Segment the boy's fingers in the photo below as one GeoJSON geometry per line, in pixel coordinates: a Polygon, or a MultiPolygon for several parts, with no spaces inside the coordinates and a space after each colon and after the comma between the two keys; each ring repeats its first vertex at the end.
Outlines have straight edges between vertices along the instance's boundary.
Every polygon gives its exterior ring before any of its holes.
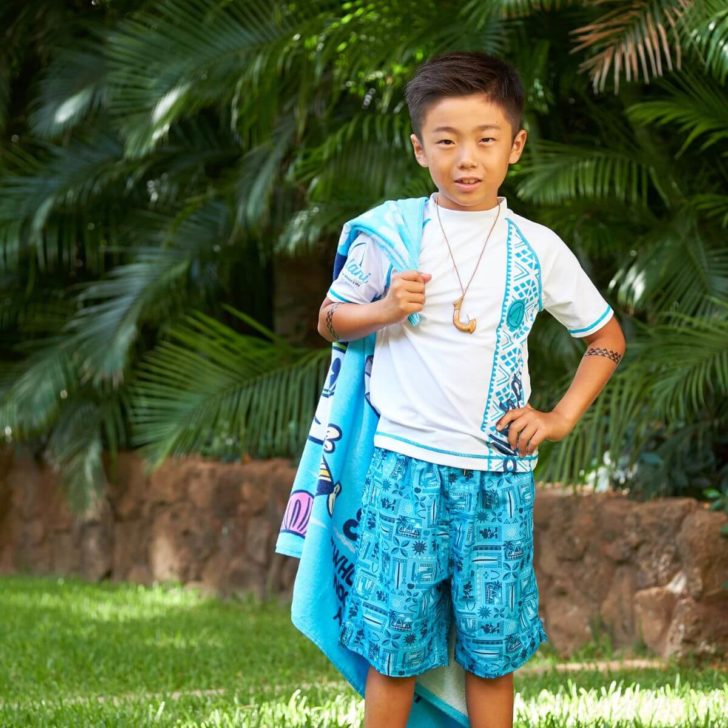
{"type": "Polygon", "coordinates": [[[508,434],[508,438],[510,446],[515,449],[517,447],[519,438],[527,426],[528,423],[519,421],[511,424],[508,434]]]}
{"type": "Polygon", "coordinates": [[[423,293],[425,290],[425,283],[421,281],[408,279],[403,279],[400,281],[394,281],[390,286],[390,288],[395,288],[407,294],[414,293],[423,293]]]}
{"type": "Polygon", "coordinates": [[[407,270],[403,271],[395,271],[392,275],[410,281],[425,282],[431,278],[431,274],[423,274],[418,271],[414,270],[407,270]],[[428,276],[427,279],[423,278],[424,276],[428,276]]]}
{"type": "Polygon", "coordinates": [[[545,439],[540,429],[530,438],[527,453],[528,454],[532,454],[538,448],[541,443],[545,439]]]}
{"type": "Polygon", "coordinates": [[[505,413],[496,424],[496,429],[501,430],[522,413],[525,408],[519,408],[515,409],[512,409],[505,413]]]}
{"type": "Polygon", "coordinates": [[[528,454],[529,448],[533,438],[538,430],[538,425],[531,423],[531,424],[523,428],[519,434],[518,443],[518,447],[519,451],[522,456],[528,454]]]}

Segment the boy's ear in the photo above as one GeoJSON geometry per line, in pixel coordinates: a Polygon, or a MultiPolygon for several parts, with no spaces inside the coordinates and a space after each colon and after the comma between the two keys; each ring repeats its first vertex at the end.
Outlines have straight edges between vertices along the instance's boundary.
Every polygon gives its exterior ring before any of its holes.
{"type": "Polygon", "coordinates": [[[426,156],[422,145],[418,137],[415,133],[410,134],[410,139],[413,147],[414,155],[417,161],[422,167],[428,167],[426,156]]]}
{"type": "Polygon", "coordinates": [[[513,141],[511,151],[509,157],[509,164],[513,164],[519,161],[525,146],[527,138],[527,132],[525,129],[521,129],[516,135],[513,141]]]}

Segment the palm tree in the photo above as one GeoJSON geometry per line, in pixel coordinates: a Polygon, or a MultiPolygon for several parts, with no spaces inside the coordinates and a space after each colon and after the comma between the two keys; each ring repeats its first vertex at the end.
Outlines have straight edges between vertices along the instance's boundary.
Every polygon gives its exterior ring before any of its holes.
{"type": "MultiPolygon", "coordinates": [[[[718,2],[592,3],[524,0],[457,3],[314,2],[295,4],[193,0],[67,6],[37,2],[5,5],[7,73],[0,80],[0,120],[12,136],[0,151],[0,240],[4,249],[0,427],[13,442],[31,443],[62,469],[79,505],[104,479],[102,452],[135,445],[155,464],[168,455],[195,451],[218,457],[298,453],[308,427],[329,351],[290,344],[271,331],[273,270],[283,256],[309,255],[329,261],[342,222],[384,198],[426,194],[430,179],[407,158],[409,123],[402,100],[404,83],[421,59],[453,48],[477,48],[508,56],[520,70],[528,91],[529,146],[505,191],[519,210],[550,225],[570,241],[597,284],[612,297],[630,337],[629,355],[576,432],[557,447],[542,447],[541,477],[576,482],[596,472],[642,493],[693,492],[709,484],[728,486],[725,451],[727,364],[724,302],[728,280],[725,130],[728,13],[718,2]],[[18,52],[30,36],[29,17],[36,18],[31,51],[18,52]],[[34,88],[31,99],[18,98],[20,86],[34,88]]],[[[548,316],[533,331],[534,405],[550,408],[563,391],[583,352],[548,316]]]]}

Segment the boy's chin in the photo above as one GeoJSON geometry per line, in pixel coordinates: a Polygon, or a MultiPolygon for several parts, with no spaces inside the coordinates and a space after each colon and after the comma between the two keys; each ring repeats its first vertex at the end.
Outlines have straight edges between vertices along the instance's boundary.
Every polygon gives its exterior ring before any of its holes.
{"type": "Polygon", "coordinates": [[[468,211],[474,211],[490,209],[497,205],[497,193],[491,196],[470,194],[466,193],[454,193],[450,191],[445,192],[438,190],[437,197],[437,201],[440,206],[449,209],[468,211]]]}

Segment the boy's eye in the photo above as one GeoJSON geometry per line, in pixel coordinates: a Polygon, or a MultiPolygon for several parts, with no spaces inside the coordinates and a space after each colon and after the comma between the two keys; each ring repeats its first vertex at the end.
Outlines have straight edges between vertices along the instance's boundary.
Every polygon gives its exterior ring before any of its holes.
{"type": "Polygon", "coordinates": [[[448,145],[453,143],[452,140],[446,139],[442,139],[444,140],[440,140],[436,143],[439,144],[448,145]]]}
{"type": "Polygon", "coordinates": [[[481,141],[487,141],[485,142],[491,141],[495,141],[495,138],[489,137],[481,139],[481,141]]]}

